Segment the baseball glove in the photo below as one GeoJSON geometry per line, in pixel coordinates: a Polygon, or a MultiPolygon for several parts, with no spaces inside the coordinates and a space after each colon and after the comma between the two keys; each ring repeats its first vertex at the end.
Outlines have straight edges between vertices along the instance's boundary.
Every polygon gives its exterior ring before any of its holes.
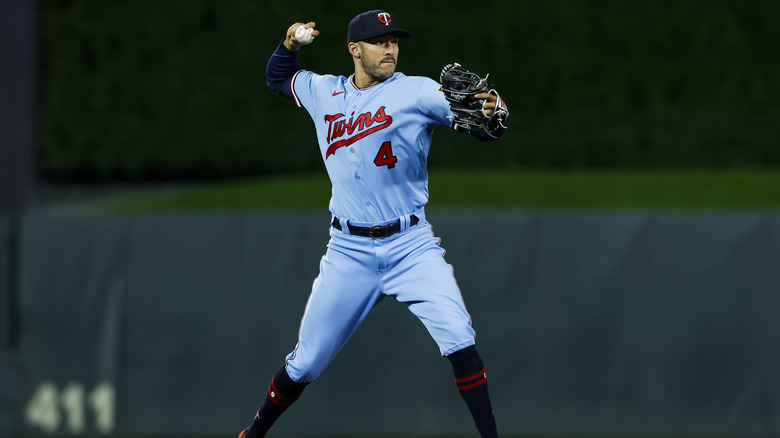
{"type": "Polygon", "coordinates": [[[488,75],[484,78],[467,70],[457,63],[445,65],[439,77],[443,92],[450,105],[451,110],[454,114],[453,120],[456,128],[463,128],[469,131],[476,129],[482,130],[491,135],[500,128],[506,128],[506,123],[509,114],[506,106],[496,91],[487,84],[488,75]],[[485,115],[484,108],[486,100],[482,99],[477,99],[473,96],[480,93],[491,93],[497,97],[496,107],[490,116],[485,115]]]}

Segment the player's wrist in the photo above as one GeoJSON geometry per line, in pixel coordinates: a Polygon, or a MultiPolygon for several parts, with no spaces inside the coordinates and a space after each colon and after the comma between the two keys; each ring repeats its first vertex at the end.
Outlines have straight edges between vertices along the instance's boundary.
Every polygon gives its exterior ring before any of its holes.
{"type": "Polygon", "coordinates": [[[285,38],[282,42],[281,46],[284,47],[287,51],[292,52],[297,52],[301,49],[301,44],[294,41],[288,38],[285,38]]]}
{"type": "Polygon", "coordinates": [[[486,124],[486,131],[492,136],[507,129],[507,124],[509,116],[509,111],[507,106],[499,94],[495,89],[491,89],[490,94],[494,95],[496,98],[495,106],[492,111],[486,124]]]}

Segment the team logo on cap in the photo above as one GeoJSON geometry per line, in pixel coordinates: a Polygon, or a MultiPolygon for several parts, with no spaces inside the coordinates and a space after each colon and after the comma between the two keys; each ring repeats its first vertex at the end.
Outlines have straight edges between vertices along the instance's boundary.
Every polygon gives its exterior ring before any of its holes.
{"type": "Polygon", "coordinates": [[[390,25],[389,24],[392,20],[392,18],[390,14],[385,12],[382,12],[378,14],[378,20],[382,23],[386,25],[390,25]]]}

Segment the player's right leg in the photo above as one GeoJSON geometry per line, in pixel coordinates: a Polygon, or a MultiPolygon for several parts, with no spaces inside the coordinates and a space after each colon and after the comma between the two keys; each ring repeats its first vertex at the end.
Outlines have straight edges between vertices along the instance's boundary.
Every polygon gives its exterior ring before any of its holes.
{"type": "Polygon", "coordinates": [[[381,296],[378,284],[376,258],[373,254],[373,244],[370,240],[348,236],[336,231],[331,234],[328,250],[321,260],[319,276],[315,279],[300,326],[298,343],[294,351],[287,356],[285,365],[279,369],[272,380],[264,401],[253,422],[247,430],[245,438],[262,438],[281,415],[301,394],[305,386],[318,377],[330,363],[377,302],[381,296]]]}
{"type": "Polygon", "coordinates": [[[282,366],[273,377],[264,401],[254,418],[252,424],[239,435],[240,438],[264,438],[268,431],[289,406],[295,402],[304,390],[306,384],[293,381],[282,366]]]}
{"type": "Polygon", "coordinates": [[[287,371],[292,379],[298,382],[307,383],[316,379],[329,364],[382,296],[377,273],[378,268],[373,243],[370,239],[351,236],[335,231],[320,265],[320,274],[314,281],[311,293],[300,325],[298,343],[294,351],[288,355],[286,362],[287,371]]]}

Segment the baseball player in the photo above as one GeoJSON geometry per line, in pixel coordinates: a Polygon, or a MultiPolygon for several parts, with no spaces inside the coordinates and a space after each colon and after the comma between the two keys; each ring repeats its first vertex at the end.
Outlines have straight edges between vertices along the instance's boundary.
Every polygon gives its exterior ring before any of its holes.
{"type": "MultiPolygon", "coordinates": [[[[442,125],[467,132],[483,140],[495,140],[505,133],[508,109],[495,90],[473,93],[460,92],[446,94],[438,82],[424,77],[407,76],[396,71],[400,40],[411,35],[398,27],[395,15],[377,10],[358,14],[348,25],[348,49],[356,70],[349,77],[318,74],[302,69],[297,60],[299,49],[320,34],[313,22],[292,24],[267,65],[267,81],[270,88],[306,110],[314,121],[319,148],[332,184],[330,239],[301,321],[297,345],[273,377],[266,396],[251,425],[240,433],[238,438],[263,438],[279,417],[325,369],[376,303],[385,296],[394,297],[419,317],[445,357],[451,362],[457,387],[470,412],[481,438],[495,438],[498,434],[489,396],[485,367],[475,347],[475,333],[452,271],[424,213],[428,195],[426,162],[434,126],[442,125]],[[464,101],[477,108],[470,120],[460,103],[464,101]]],[[[448,65],[442,75],[455,75],[457,80],[475,76],[483,86],[485,81],[456,65],[448,65]]]]}

